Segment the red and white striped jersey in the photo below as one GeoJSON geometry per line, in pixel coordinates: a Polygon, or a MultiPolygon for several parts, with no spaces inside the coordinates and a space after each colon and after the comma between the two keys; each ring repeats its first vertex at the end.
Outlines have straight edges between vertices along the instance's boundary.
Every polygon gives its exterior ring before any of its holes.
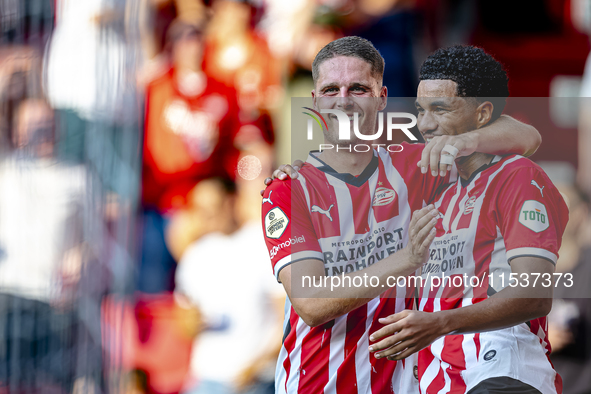
{"type": "MultiPolygon", "coordinates": [[[[430,260],[422,269],[423,286],[418,310],[433,312],[463,307],[482,301],[509,285],[511,271],[510,260],[523,256],[536,256],[556,263],[562,235],[568,220],[568,210],[560,194],[540,167],[524,157],[513,155],[502,158],[497,155],[489,165],[481,167],[466,181],[461,179],[443,190],[434,204],[441,214],[437,224],[437,234],[430,250],[430,260]],[[441,282],[433,281],[433,277],[440,278],[441,282]]],[[[419,353],[419,378],[421,393],[464,393],[483,380],[491,377],[506,376],[530,385],[545,393],[561,392],[561,381],[549,361],[550,346],[548,342],[546,316],[507,329],[467,335],[449,335],[439,339],[419,353]]]]}
{"type": "MultiPolygon", "coordinates": [[[[359,176],[338,173],[311,152],[297,180],[275,181],[265,190],[263,201],[263,226],[274,272],[278,280],[280,270],[290,264],[309,259],[317,259],[323,262],[326,275],[333,276],[360,270],[403,248],[409,239],[407,233],[413,210],[420,209],[427,200],[434,198],[436,188],[449,180],[422,174],[416,164],[419,160],[423,145],[403,144],[404,150],[398,153],[376,152],[370,164],[359,176]]],[[[321,326],[311,328],[296,314],[288,298],[285,310],[284,338],[276,370],[276,393],[399,393],[415,391],[417,382],[412,373],[412,367],[405,369],[404,364],[372,357],[368,351],[370,334],[383,326],[376,320],[404,309],[407,301],[412,305],[405,288],[393,288],[389,297],[376,298],[365,305],[321,326]]]]}

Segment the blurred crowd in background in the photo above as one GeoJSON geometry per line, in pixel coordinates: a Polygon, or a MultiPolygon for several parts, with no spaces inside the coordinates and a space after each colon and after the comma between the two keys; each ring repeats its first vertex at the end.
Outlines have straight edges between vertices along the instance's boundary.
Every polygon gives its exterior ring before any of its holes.
{"type": "Polygon", "coordinates": [[[291,162],[290,147],[290,97],[308,97],[312,89],[311,64],[320,47],[341,36],[357,35],[371,40],[386,60],[384,83],[393,97],[415,97],[418,65],[434,49],[457,43],[478,45],[498,58],[508,69],[511,96],[532,98],[527,105],[508,105],[505,112],[538,128],[544,141],[532,159],[541,164],[564,194],[572,214],[563,241],[557,271],[575,273],[581,293],[557,291],[550,322],[552,358],[565,383],[565,393],[591,393],[591,299],[584,295],[591,282],[591,155],[591,92],[590,38],[591,30],[591,0],[250,0],[0,0],[0,393],[273,393],[274,365],[281,345],[284,292],[273,276],[260,225],[261,187],[277,164],[291,162]]]}

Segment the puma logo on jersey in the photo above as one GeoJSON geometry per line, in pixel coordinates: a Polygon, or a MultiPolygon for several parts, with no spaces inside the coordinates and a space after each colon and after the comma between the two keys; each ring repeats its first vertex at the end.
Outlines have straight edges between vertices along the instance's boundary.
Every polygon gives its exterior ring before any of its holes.
{"type": "Polygon", "coordinates": [[[311,209],[311,212],[317,212],[323,214],[327,216],[332,223],[333,219],[331,216],[330,211],[333,208],[334,204],[331,204],[329,208],[326,210],[325,210],[321,208],[316,205],[313,205],[311,209]]]}
{"type": "Polygon", "coordinates": [[[543,188],[546,186],[540,187],[538,184],[535,180],[532,180],[531,182],[531,186],[532,185],[539,189],[542,196],[543,198],[543,188]]]}
{"type": "Polygon", "coordinates": [[[263,198],[262,202],[263,206],[265,202],[267,202],[271,204],[272,206],[273,204],[272,200],[271,202],[271,197],[272,191],[270,191],[268,196],[267,198],[263,198]]]}

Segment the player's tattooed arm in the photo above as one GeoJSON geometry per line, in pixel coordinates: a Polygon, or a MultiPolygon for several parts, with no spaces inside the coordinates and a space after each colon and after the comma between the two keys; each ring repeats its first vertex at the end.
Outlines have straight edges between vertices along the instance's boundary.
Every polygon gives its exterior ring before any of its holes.
{"type": "Polygon", "coordinates": [[[451,163],[458,157],[468,156],[475,152],[494,154],[518,154],[526,156],[530,156],[537,150],[541,143],[541,136],[535,127],[521,122],[507,115],[501,115],[498,119],[476,130],[458,135],[445,135],[433,137],[426,145],[422,153],[421,159],[417,164],[423,173],[430,171],[433,176],[439,175],[444,176],[452,167],[451,163]]]}
{"type": "Polygon", "coordinates": [[[379,320],[386,326],[372,334],[369,341],[376,342],[370,345],[370,351],[375,353],[376,358],[387,357],[391,360],[400,360],[428,346],[439,337],[450,334],[461,334],[496,330],[516,325],[548,314],[552,306],[553,283],[546,284],[542,281],[533,282],[535,277],[552,277],[554,266],[550,261],[541,258],[528,256],[515,258],[511,262],[512,273],[518,280],[515,287],[508,286],[484,301],[465,307],[432,313],[406,310],[379,320]]]}
{"type": "Polygon", "coordinates": [[[324,265],[320,260],[311,259],[296,262],[285,267],[279,273],[279,277],[294,308],[307,325],[314,327],[325,323],[349,312],[365,304],[385,291],[392,285],[396,283],[396,278],[411,274],[423,265],[428,259],[429,248],[435,236],[435,225],[438,211],[431,205],[421,210],[414,212],[409,228],[409,243],[405,248],[381,260],[362,270],[346,274],[342,276],[325,276],[324,265]],[[363,285],[355,285],[360,280],[363,285]],[[378,278],[378,283],[372,278],[378,278]]]}

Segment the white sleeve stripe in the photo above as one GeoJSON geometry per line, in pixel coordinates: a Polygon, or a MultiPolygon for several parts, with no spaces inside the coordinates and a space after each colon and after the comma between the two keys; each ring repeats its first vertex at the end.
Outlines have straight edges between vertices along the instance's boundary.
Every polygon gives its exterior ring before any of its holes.
{"type": "Polygon", "coordinates": [[[557,261],[557,255],[551,252],[544,249],[532,247],[524,247],[508,250],[506,253],[508,261],[509,261],[517,257],[524,256],[531,256],[540,257],[549,260],[555,265],[557,261]]]}
{"type": "Polygon", "coordinates": [[[316,259],[320,260],[324,263],[323,253],[316,251],[299,251],[301,252],[294,253],[290,255],[283,258],[276,263],[274,270],[275,275],[278,282],[281,283],[279,276],[279,272],[286,266],[301,260],[310,259],[316,259]]]}

